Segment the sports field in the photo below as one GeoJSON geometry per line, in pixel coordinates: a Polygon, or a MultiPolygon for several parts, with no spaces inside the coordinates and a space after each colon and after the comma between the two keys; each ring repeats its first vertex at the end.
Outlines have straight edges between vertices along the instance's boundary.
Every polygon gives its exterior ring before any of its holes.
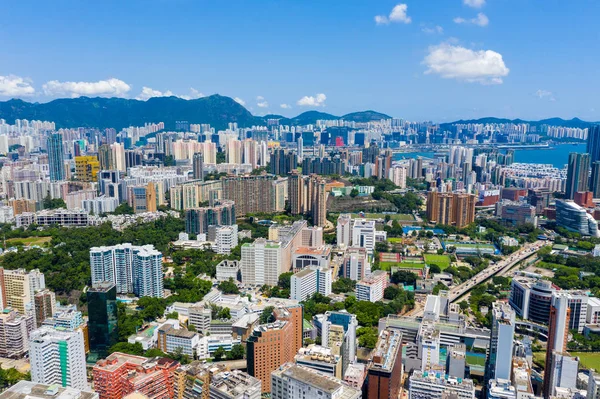
{"type": "Polygon", "coordinates": [[[51,241],[52,237],[29,237],[27,238],[15,238],[7,240],[7,244],[15,246],[17,245],[30,246],[36,245],[41,246],[43,246],[43,244],[51,241]]]}
{"type": "Polygon", "coordinates": [[[424,256],[426,264],[437,264],[443,270],[449,267],[451,262],[449,256],[445,255],[429,254],[425,254],[424,256]]]}

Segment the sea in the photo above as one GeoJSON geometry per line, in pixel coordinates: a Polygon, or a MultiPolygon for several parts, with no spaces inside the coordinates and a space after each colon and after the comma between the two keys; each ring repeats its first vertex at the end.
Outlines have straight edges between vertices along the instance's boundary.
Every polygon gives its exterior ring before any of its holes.
{"type": "MultiPolygon", "coordinates": [[[[562,169],[568,162],[569,153],[575,152],[580,153],[586,153],[586,144],[555,144],[548,148],[522,149],[515,149],[515,157],[514,162],[525,163],[550,164],[557,168],[562,169]]],[[[399,153],[395,154],[395,159],[423,157],[434,158],[436,154],[433,152],[412,152],[408,153],[399,153]]]]}

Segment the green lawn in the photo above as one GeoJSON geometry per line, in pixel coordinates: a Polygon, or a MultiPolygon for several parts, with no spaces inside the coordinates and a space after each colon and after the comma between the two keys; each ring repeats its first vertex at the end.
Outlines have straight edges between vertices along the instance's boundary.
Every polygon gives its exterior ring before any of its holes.
{"type": "Polygon", "coordinates": [[[466,363],[469,365],[474,365],[485,366],[486,361],[486,357],[484,356],[466,355],[466,363]]]}
{"type": "Polygon", "coordinates": [[[597,370],[595,371],[600,371],[600,353],[596,352],[570,352],[571,356],[575,356],[580,358],[580,368],[583,368],[587,369],[591,368],[597,370]]]}
{"type": "Polygon", "coordinates": [[[389,237],[391,238],[387,238],[387,241],[392,244],[395,244],[402,243],[402,241],[403,239],[399,237],[389,237]]]}
{"type": "Polygon", "coordinates": [[[424,257],[426,263],[429,264],[437,264],[443,270],[449,267],[451,262],[450,257],[446,255],[429,254],[425,254],[424,257]]]}
{"type": "Polygon", "coordinates": [[[406,269],[422,269],[425,265],[421,262],[404,262],[400,263],[394,262],[380,262],[380,266],[381,270],[391,270],[392,267],[394,267],[406,269]]]}
{"type": "Polygon", "coordinates": [[[365,216],[366,218],[375,219],[385,219],[386,216],[389,216],[391,220],[406,221],[413,221],[415,220],[413,215],[409,214],[392,214],[372,213],[366,213],[365,216]]]}
{"type": "Polygon", "coordinates": [[[7,240],[7,243],[11,245],[18,245],[20,244],[26,246],[36,245],[41,246],[45,243],[51,241],[52,237],[29,237],[27,238],[15,238],[7,240]]]}

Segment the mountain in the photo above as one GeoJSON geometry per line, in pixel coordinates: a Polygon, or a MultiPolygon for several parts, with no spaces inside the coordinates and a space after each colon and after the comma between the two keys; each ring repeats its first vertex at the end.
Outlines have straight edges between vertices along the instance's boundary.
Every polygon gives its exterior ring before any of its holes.
{"type": "Polygon", "coordinates": [[[261,118],[255,117],[244,107],[228,97],[217,95],[191,100],[186,100],[176,97],[156,97],[145,101],[117,98],[94,98],[82,97],[71,99],[59,99],[46,103],[29,103],[15,99],[0,103],[0,117],[11,123],[16,119],[41,120],[54,121],[58,128],[67,127],[94,127],[103,128],[112,127],[118,130],[131,126],[142,126],[146,123],[157,122],[164,122],[167,129],[174,129],[176,120],[186,120],[192,123],[208,123],[218,129],[225,129],[229,122],[236,122],[241,126],[250,126],[264,123],[261,118]]]}
{"type": "Polygon", "coordinates": [[[384,119],[390,119],[393,117],[371,110],[366,110],[368,111],[356,112],[347,114],[341,117],[344,121],[353,121],[359,123],[365,123],[373,121],[378,121],[384,119]]]}
{"type": "Polygon", "coordinates": [[[512,123],[516,124],[525,123],[536,126],[546,125],[559,126],[574,128],[586,128],[597,123],[584,121],[578,118],[567,120],[560,118],[552,118],[536,121],[528,121],[520,119],[512,119],[489,117],[485,118],[466,120],[461,120],[449,123],[441,124],[441,129],[446,129],[454,124],[501,124],[512,123]]]}
{"type": "Polygon", "coordinates": [[[317,111],[308,111],[299,115],[294,118],[290,119],[291,124],[298,125],[315,124],[317,120],[336,120],[340,118],[330,114],[317,111]]]}

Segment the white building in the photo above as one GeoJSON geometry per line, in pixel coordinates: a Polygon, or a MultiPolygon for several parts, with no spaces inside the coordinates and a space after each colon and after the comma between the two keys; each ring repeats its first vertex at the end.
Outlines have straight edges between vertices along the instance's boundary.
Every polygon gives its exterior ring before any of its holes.
{"type": "Polygon", "coordinates": [[[42,327],[31,333],[30,350],[31,378],[33,382],[45,384],[56,384],[81,390],[89,389],[86,370],[86,362],[83,333],[79,331],[59,331],[49,327],[42,327]]]}
{"type": "Polygon", "coordinates": [[[240,270],[240,265],[239,261],[235,260],[222,260],[216,267],[216,279],[221,282],[222,281],[227,281],[230,279],[237,281],[238,279],[238,274],[240,270]]]}
{"type": "Polygon", "coordinates": [[[343,276],[356,281],[363,279],[365,275],[370,274],[370,266],[367,252],[365,248],[351,247],[346,250],[343,259],[343,276]]]}
{"type": "Polygon", "coordinates": [[[241,246],[241,260],[242,282],[245,284],[249,284],[261,286],[265,284],[272,286],[277,285],[279,275],[283,272],[289,270],[289,265],[283,265],[282,246],[280,242],[269,241],[263,238],[255,239],[253,244],[247,243],[241,246]]]}
{"type": "Polygon", "coordinates": [[[404,166],[396,165],[389,169],[388,176],[391,181],[397,186],[401,189],[406,189],[407,171],[404,166]]]}
{"type": "Polygon", "coordinates": [[[219,226],[215,228],[215,244],[217,254],[222,254],[229,255],[234,248],[238,246],[238,227],[236,224],[231,226],[219,226]]]}
{"type": "Polygon", "coordinates": [[[235,338],[231,335],[227,334],[212,334],[210,335],[201,337],[198,342],[197,351],[197,355],[198,359],[207,359],[212,358],[216,350],[221,347],[227,352],[232,350],[233,346],[241,344],[241,340],[240,337],[235,338]]]}
{"type": "Polygon", "coordinates": [[[453,377],[441,375],[438,373],[430,373],[415,370],[409,379],[409,399],[442,399],[445,394],[455,395],[459,399],[475,399],[475,389],[472,380],[468,379],[458,379],[453,377]]]}
{"type": "Polygon", "coordinates": [[[507,303],[495,302],[492,309],[492,329],[490,343],[489,368],[488,373],[489,379],[510,380],[513,354],[513,345],[515,325],[515,312],[507,303]]]}
{"type": "Polygon", "coordinates": [[[365,248],[370,252],[374,251],[376,239],[375,241],[376,224],[375,221],[371,220],[361,219],[356,219],[352,221],[352,246],[358,247],[365,248]]]}
{"type": "Polygon", "coordinates": [[[340,246],[344,245],[346,247],[350,246],[352,240],[351,231],[351,226],[352,220],[350,214],[340,214],[337,221],[337,227],[336,231],[337,245],[340,246]]]}
{"type": "Polygon", "coordinates": [[[0,207],[0,223],[12,223],[14,220],[14,212],[12,207],[10,206],[4,206],[0,207]]]}
{"type": "Polygon", "coordinates": [[[362,395],[361,391],[345,384],[340,380],[334,377],[318,372],[312,369],[291,363],[287,363],[271,373],[271,397],[274,399],[304,399],[308,398],[331,399],[360,399],[362,395]]]}
{"type": "Polygon", "coordinates": [[[162,254],[151,245],[141,246],[135,246],[131,244],[121,244],[110,247],[94,247],[90,249],[90,261],[93,286],[105,282],[110,282],[116,285],[117,293],[133,293],[140,297],[145,296],[164,297],[163,286],[162,254]]]}
{"type": "Polygon", "coordinates": [[[119,204],[118,198],[102,196],[91,199],[81,200],[81,206],[88,214],[92,213],[95,215],[99,215],[105,213],[113,213],[116,209],[119,204]]]}
{"type": "Polygon", "coordinates": [[[260,380],[255,378],[244,372],[237,370],[236,370],[217,373],[212,377],[209,389],[209,399],[261,399],[262,385],[260,380]]]}
{"type": "Polygon", "coordinates": [[[67,387],[60,387],[55,384],[40,384],[29,381],[22,380],[10,387],[0,395],[0,398],[5,399],[27,399],[31,398],[40,399],[98,399],[99,397],[98,393],[91,391],[83,391],[78,389],[67,387]]]}
{"type": "Polygon", "coordinates": [[[366,301],[375,302],[382,300],[383,298],[384,291],[388,284],[388,275],[386,271],[380,270],[376,270],[376,271],[358,282],[356,285],[356,299],[360,301],[362,300],[366,301]]]}
{"type": "Polygon", "coordinates": [[[290,298],[295,300],[302,301],[310,297],[315,293],[319,293],[325,296],[331,295],[332,278],[331,273],[331,269],[318,267],[308,267],[291,276],[291,291],[290,298]]]}

